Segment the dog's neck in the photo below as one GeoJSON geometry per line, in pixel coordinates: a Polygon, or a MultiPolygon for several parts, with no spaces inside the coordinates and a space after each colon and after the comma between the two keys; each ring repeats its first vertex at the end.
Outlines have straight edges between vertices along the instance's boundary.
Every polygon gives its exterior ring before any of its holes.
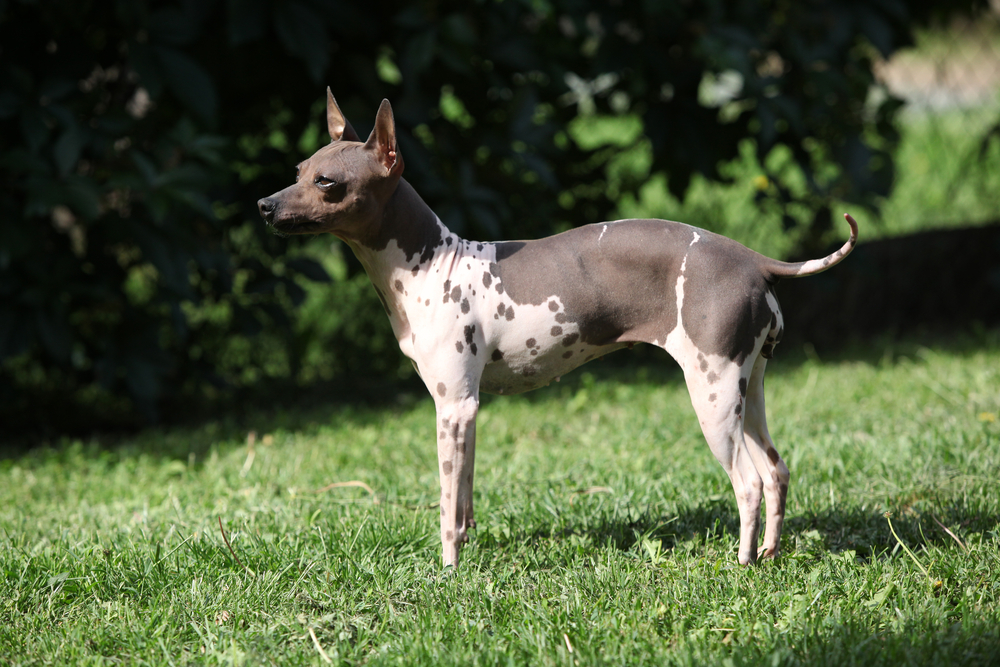
{"type": "Polygon", "coordinates": [[[364,267],[389,316],[394,331],[402,346],[410,334],[407,314],[407,303],[414,300],[424,281],[431,277],[440,282],[447,280],[466,243],[457,235],[450,232],[414,189],[404,179],[400,179],[397,187],[384,206],[378,223],[369,235],[360,239],[343,238],[364,267]]]}
{"type": "MultiPolygon", "coordinates": [[[[385,251],[399,248],[403,254],[394,259],[394,264],[402,262],[401,266],[385,267],[386,269],[399,268],[410,270],[431,260],[447,237],[454,237],[452,243],[458,240],[441,222],[436,215],[407,181],[400,179],[396,188],[383,207],[376,224],[371,225],[369,234],[356,239],[342,237],[352,249],[361,261],[374,260],[380,255],[386,255],[385,251]]],[[[387,258],[383,258],[376,263],[384,263],[387,258]]]]}

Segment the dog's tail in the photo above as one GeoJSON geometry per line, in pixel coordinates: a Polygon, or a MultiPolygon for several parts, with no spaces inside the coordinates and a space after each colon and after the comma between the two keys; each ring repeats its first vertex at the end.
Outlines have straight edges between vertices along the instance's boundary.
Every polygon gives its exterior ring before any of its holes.
{"type": "Polygon", "coordinates": [[[858,234],[857,223],[850,214],[844,216],[851,228],[850,238],[842,247],[833,253],[823,258],[794,263],[789,263],[776,260],[771,260],[765,267],[775,278],[800,277],[818,274],[834,266],[843,260],[854,248],[857,242],[858,234]]]}

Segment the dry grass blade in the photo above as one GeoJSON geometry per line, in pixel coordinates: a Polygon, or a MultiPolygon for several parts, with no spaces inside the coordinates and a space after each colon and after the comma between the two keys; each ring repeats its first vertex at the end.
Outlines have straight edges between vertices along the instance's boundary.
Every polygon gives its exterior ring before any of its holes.
{"type": "Polygon", "coordinates": [[[236,563],[248,573],[252,576],[255,576],[255,573],[241,562],[232,547],[223,527],[221,516],[219,516],[218,519],[220,530],[225,543],[236,563]]]}
{"type": "Polygon", "coordinates": [[[932,514],[932,518],[936,524],[956,542],[962,550],[963,552],[967,552],[968,548],[964,544],[961,539],[957,536],[948,528],[934,516],[932,514]]]}
{"type": "Polygon", "coordinates": [[[613,493],[613,489],[609,487],[595,486],[574,491],[574,495],[570,499],[571,506],[577,497],[588,495],[591,495],[597,493],[613,493]]]}
{"type": "Polygon", "coordinates": [[[318,494],[323,493],[336,488],[351,487],[356,487],[361,488],[368,492],[371,496],[374,504],[381,504],[376,494],[372,488],[364,482],[357,480],[350,480],[352,481],[340,482],[334,482],[320,489],[315,490],[313,493],[318,494]]]}
{"type": "Polygon", "coordinates": [[[320,644],[312,628],[308,628],[308,632],[315,647],[324,661],[324,662],[328,663],[332,663],[332,661],[326,653],[320,644]]]}

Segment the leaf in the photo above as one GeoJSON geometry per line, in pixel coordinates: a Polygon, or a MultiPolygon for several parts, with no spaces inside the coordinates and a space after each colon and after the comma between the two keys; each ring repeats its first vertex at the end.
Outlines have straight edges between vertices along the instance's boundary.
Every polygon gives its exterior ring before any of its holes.
{"type": "Polygon", "coordinates": [[[288,51],[303,60],[312,79],[318,83],[321,82],[329,60],[329,42],[323,22],[313,10],[299,2],[278,3],[274,11],[275,27],[279,37],[288,51]]]}
{"type": "Polygon", "coordinates": [[[23,313],[10,309],[0,309],[0,360],[18,355],[27,350],[33,341],[32,329],[23,313]]]}
{"type": "Polygon", "coordinates": [[[436,41],[436,30],[430,28],[416,35],[409,40],[403,52],[403,56],[400,60],[403,71],[404,80],[414,79],[415,75],[427,69],[433,59],[436,41]]]}
{"type": "Polygon", "coordinates": [[[204,69],[194,60],[180,51],[166,47],[154,47],[154,52],[163,72],[168,87],[180,101],[205,122],[210,124],[214,121],[217,109],[217,98],[215,89],[211,79],[204,69]]]}
{"type": "Polygon", "coordinates": [[[54,158],[60,175],[65,176],[76,166],[87,137],[79,126],[74,123],[67,128],[56,142],[53,149],[54,158]]]}
{"type": "Polygon", "coordinates": [[[22,107],[21,117],[20,120],[21,130],[29,150],[34,153],[39,151],[42,146],[48,138],[49,130],[42,117],[41,109],[36,106],[22,107]]]}
{"type": "Polygon", "coordinates": [[[49,306],[36,310],[36,322],[38,332],[47,352],[54,358],[62,362],[68,361],[72,340],[72,336],[64,314],[59,313],[53,308],[49,306]]]}
{"type": "Polygon", "coordinates": [[[21,105],[21,100],[14,92],[4,89],[6,90],[0,90],[0,119],[9,117],[13,115],[21,105]]]}
{"type": "Polygon", "coordinates": [[[77,176],[71,176],[63,187],[63,192],[66,202],[75,213],[85,220],[95,220],[100,214],[100,191],[95,181],[91,177],[77,176]]]}
{"type": "MultiPolygon", "coordinates": [[[[154,11],[149,18],[149,31],[155,42],[181,45],[190,43],[197,35],[201,27],[201,23],[195,13],[191,11],[185,11],[177,7],[166,7],[154,11]]],[[[187,9],[193,3],[185,3],[187,9]]]]}
{"type": "Polygon", "coordinates": [[[264,0],[228,0],[228,32],[230,44],[234,46],[260,39],[264,35],[267,19],[264,0]]]}

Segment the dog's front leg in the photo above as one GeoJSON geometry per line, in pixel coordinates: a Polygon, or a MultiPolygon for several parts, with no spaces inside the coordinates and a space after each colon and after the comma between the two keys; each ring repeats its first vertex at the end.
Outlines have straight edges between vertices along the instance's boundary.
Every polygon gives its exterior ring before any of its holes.
{"type": "Polygon", "coordinates": [[[468,541],[468,529],[476,526],[473,517],[473,481],[476,431],[475,422],[479,404],[477,392],[451,399],[445,391],[445,396],[436,396],[438,457],[441,488],[440,507],[443,560],[445,566],[457,567],[461,545],[468,541]]]}

